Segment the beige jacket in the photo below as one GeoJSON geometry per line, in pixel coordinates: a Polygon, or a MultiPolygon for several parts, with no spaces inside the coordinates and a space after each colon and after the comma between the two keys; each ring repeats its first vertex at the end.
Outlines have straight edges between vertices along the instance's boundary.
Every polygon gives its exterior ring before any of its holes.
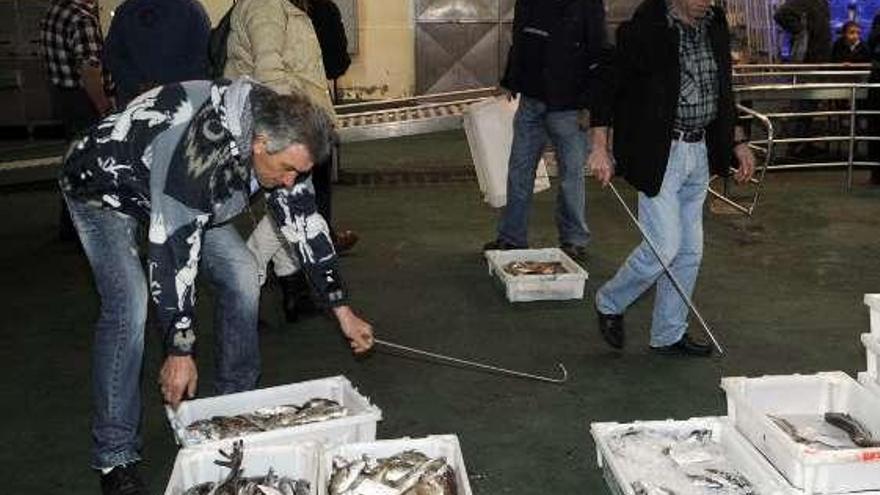
{"type": "Polygon", "coordinates": [[[231,78],[247,75],[282,94],[289,94],[295,90],[305,94],[316,104],[324,108],[334,115],[323,64],[320,46],[308,15],[286,0],[240,0],[235,4],[231,19],[231,28],[227,44],[227,60],[224,72],[224,77],[231,78]]]}

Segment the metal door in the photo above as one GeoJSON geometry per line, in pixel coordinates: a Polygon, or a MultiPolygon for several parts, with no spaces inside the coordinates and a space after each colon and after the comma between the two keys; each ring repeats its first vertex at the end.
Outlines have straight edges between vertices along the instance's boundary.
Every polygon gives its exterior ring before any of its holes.
{"type": "Polygon", "coordinates": [[[426,94],[484,87],[497,85],[503,73],[510,44],[514,5],[514,0],[416,0],[415,18],[416,40],[416,85],[418,94],[426,94]]]}

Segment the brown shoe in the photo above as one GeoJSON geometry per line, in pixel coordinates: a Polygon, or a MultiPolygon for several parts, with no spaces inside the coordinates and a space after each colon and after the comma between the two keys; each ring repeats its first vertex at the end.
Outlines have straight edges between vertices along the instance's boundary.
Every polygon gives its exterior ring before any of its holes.
{"type": "Polygon", "coordinates": [[[334,245],[337,253],[342,254],[351,250],[360,238],[352,230],[345,230],[340,232],[335,232],[333,238],[334,245]]]}

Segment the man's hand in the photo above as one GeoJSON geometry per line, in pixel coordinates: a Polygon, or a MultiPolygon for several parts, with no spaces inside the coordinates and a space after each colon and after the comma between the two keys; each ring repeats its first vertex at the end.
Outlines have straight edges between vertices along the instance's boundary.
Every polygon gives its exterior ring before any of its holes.
{"type": "Polygon", "coordinates": [[[754,173],[755,165],[755,158],[749,146],[745,143],[740,143],[734,147],[734,153],[739,166],[733,176],[738,183],[744,183],[749,181],[754,173]]]}
{"type": "Polygon", "coordinates": [[[588,157],[587,162],[592,175],[598,181],[605,187],[610,183],[614,175],[614,167],[612,159],[608,151],[608,127],[592,127],[590,131],[591,151],[588,157]]]}
{"type": "Polygon", "coordinates": [[[346,337],[350,340],[350,344],[355,354],[360,354],[368,351],[373,345],[373,330],[371,325],[357,316],[348,306],[340,306],[333,309],[342,330],[346,337]]]}
{"type": "Polygon", "coordinates": [[[168,356],[165,360],[160,371],[159,378],[160,389],[165,402],[171,405],[173,409],[177,409],[185,394],[187,399],[195,396],[197,381],[197,370],[195,362],[192,356],[168,356]]]}

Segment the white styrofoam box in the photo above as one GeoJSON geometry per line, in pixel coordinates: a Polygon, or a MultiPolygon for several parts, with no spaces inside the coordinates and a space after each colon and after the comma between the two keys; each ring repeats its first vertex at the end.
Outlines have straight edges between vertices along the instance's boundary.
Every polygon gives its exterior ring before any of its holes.
{"type": "Polygon", "coordinates": [[[880,398],[880,381],[875,377],[870,376],[867,372],[860,372],[858,375],[858,380],[861,385],[872,393],[877,397],[880,398]]]}
{"type": "MultiPolygon", "coordinates": [[[[624,424],[614,422],[606,423],[591,423],[590,430],[596,444],[597,454],[597,462],[612,493],[619,495],[636,495],[632,484],[640,479],[637,473],[640,466],[634,465],[632,461],[616,454],[609,446],[609,439],[620,431],[635,427],[641,427],[663,431],[687,433],[696,429],[707,429],[713,431],[713,438],[717,440],[725,457],[735,469],[752,483],[756,493],[764,495],[794,495],[794,490],[763,456],[741,435],[726,417],[704,417],[678,421],[640,421],[624,424]]],[[[683,493],[676,491],[679,495],[691,495],[709,493],[694,487],[693,493],[683,493]]]]}
{"type": "MultiPolygon", "coordinates": [[[[506,204],[506,198],[508,163],[513,139],[513,121],[518,105],[518,98],[509,102],[505,96],[495,97],[471,105],[464,116],[463,123],[474,163],[479,186],[486,202],[492,207],[499,208],[506,204]]],[[[542,158],[537,167],[534,192],[540,192],[549,188],[550,184],[545,163],[542,158]]]]}
{"type": "Polygon", "coordinates": [[[871,333],[875,335],[880,335],[880,294],[864,294],[864,304],[869,307],[871,333]]]}
{"type": "Polygon", "coordinates": [[[861,340],[866,350],[867,362],[867,369],[866,373],[877,383],[880,383],[880,334],[871,334],[867,333],[861,335],[861,340]]]}
{"type": "Polygon", "coordinates": [[[523,302],[543,300],[583,299],[584,288],[588,275],[586,271],[558,248],[544,248],[546,249],[500,250],[485,251],[485,255],[488,265],[489,274],[495,276],[504,285],[507,299],[511,302],[523,302]],[[560,262],[568,273],[549,275],[511,275],[504,270],[505,265],[515,261],[560,262]]]}
{"type": "Polygon", "coordinates": [[[365,454],[374,458],[390,457],[407,450],[416,450],[432,458],[445,457],[446,461],[455,471],[458,495],[472,495],[471,489],[463,457],[457,435],[434,435],[415,439],[407,437],[403,438],[325,447],[320,455],[319,480],[318,495],[324,495],[328,494],[328,486],[333,467],[333,459],[338,456],[350,461],[361,458],[365,454]]]}
{"type": "Polygon", "coordinates": [[[835,450],[823,449],[797,443],[767,416],[806,415],[822,415],[827,412],[847,413],[858,419],[867,428],[876,434],[880,433],[880,400],[843,372],[827,372],[810,375],[767,376],[754,378],[736,377],[724,377],[721,384],[727,395],[728,415],[737,427],[773,464],[791,483],[808,495],[816,493],[839,493],[864,490],[880,490],[880,448],[855,448],[835,450]]]}
{"type": "Polygon", "coordinates": [[[195,421],[216,416],[228,416],[251,412],[260,408],[291,404],[301,405],[313,398],[333,399],[349,410],[348,415],[340,418],[267,431],[247,434],[242,438],[258,441],[280,438],[288,440],[313,441],[332,443],[347,443],[374,440],[376,432],[376,423],[382,419],[381,410],[370,403],[369,399],[360,394],[343,375],[327,378],[190,401],[184,401],[176,412],[166,406],[167,417],[179,444],[185,447],[204,447],[216,450],[216,446],[220,441],[208,441],[200,443],[186,435],[186,427],[195,421]]]}
{"type": "MultiPolygon", "coordinates": [[[[314,442],[291,443],[279,440],[267,441],[253,441],[246,439],[243,446],[244,455],[242,465],[245,477],[264,476],[272,468],[277,475],[305,480],[310,483],[310,495],[318,494],[317,485],[318,481],[320,446],[314,442]]],[[[223,480],[230,473],[228,468],[216,465],[213,461],[222,459],[217,449],[181,449],[178,454],[164,495],[181,495],[190,488],[198,484],[223,480]]],[[[223,440],[215,446],[231,454],[233,447],[233,440],[223,440]]]]}

